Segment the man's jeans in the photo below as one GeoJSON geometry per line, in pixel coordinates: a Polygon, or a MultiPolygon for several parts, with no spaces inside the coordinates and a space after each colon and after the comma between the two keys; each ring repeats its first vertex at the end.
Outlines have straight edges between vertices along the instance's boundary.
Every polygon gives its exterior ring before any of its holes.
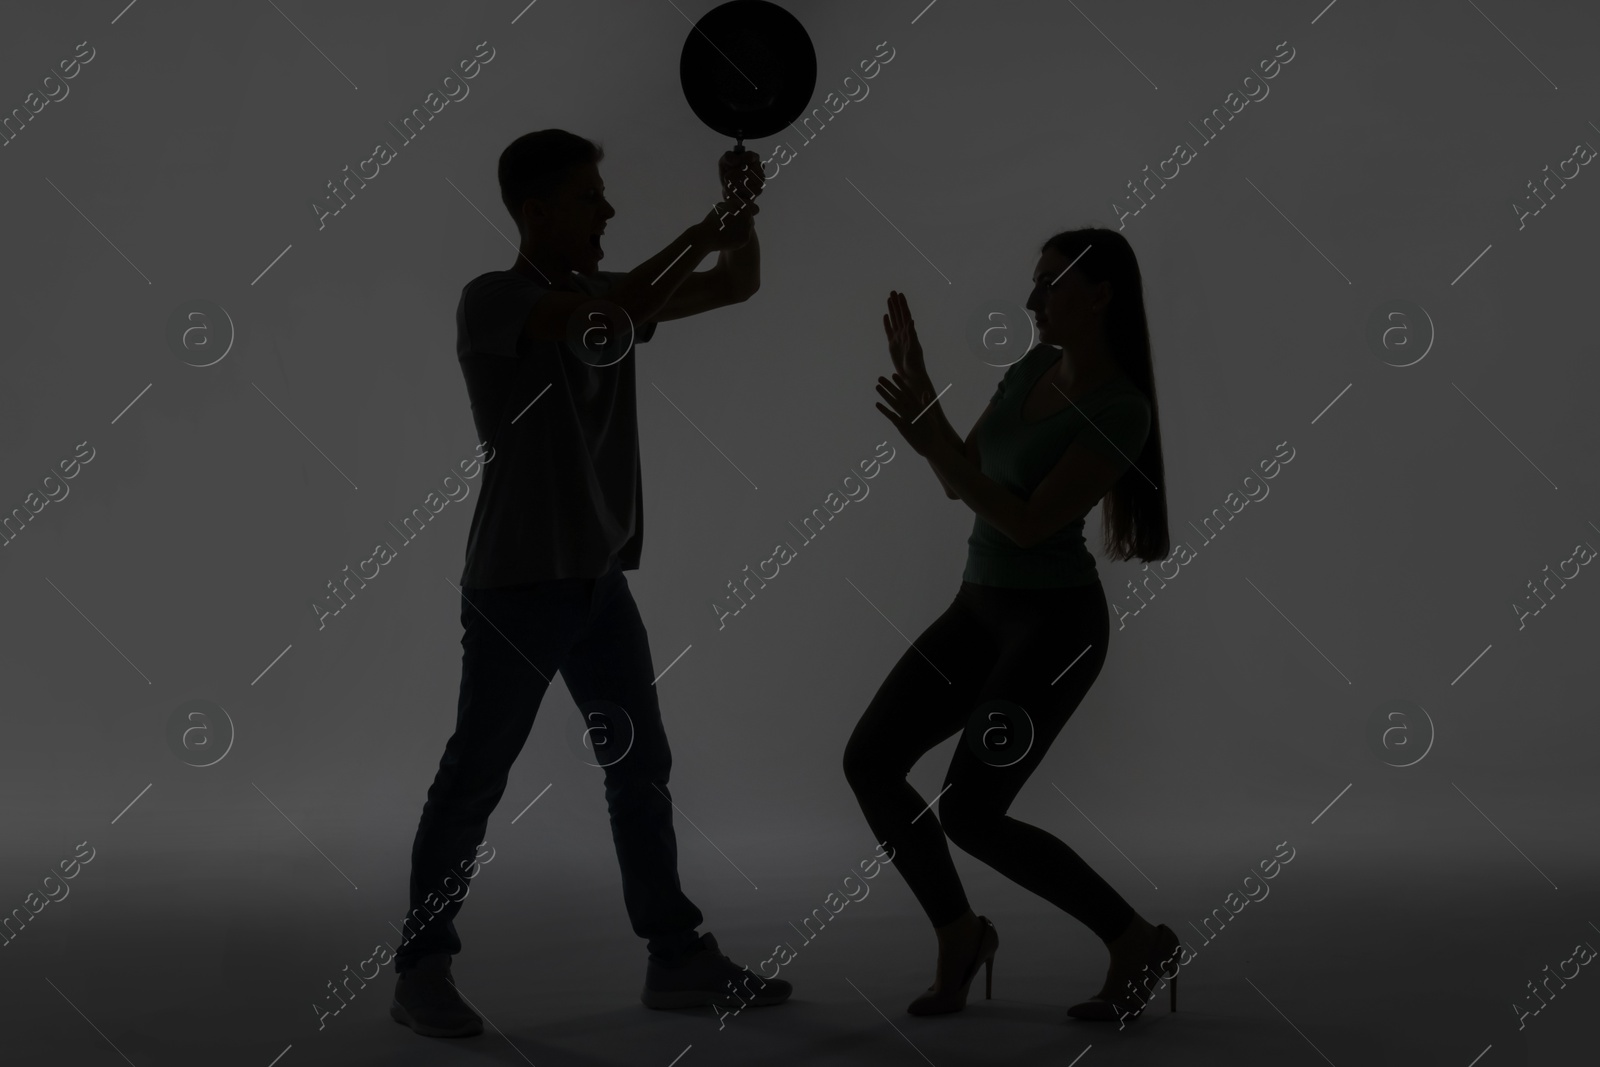
{"type": "Polygon", "coordinates": [[[667,787],[671,758],[658,706],[646,631],[622,571],[614,559],[608,573],[597,579],[560,579],[515,587],[462,590],[463,667],[456,723],[425,802],[412,851],[409,890],[410,910],[395,968],[403,971],[427,953],[458,953],[462,947],[454,925],[477,846],[484,841],[486,824],[506,788],[510,768],[523,747],[550,680],[558,669],[583,717],[588,739],[584,759],[604,769],[605,791],[626,906],[635,934],[647,939],[650,952],[668,956],[694,945],[703,914],[680,890],[672,809],[667,787]]]}

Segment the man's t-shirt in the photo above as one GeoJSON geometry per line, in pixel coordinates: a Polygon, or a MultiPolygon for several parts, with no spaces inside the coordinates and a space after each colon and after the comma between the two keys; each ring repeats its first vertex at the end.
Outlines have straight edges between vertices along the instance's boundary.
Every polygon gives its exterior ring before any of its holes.
{"type": "MultiPolygon", "coordinates": [[[[1042,374],[1053,372],[1062,353],[1053,346],[1040,344],[1006,370],[991,400],[994,406],[976,436],[982,473],[1027,500],[1070,446],[1077,441],[1111,459],[1122,473],[1138,458],[1148,433],[1151,418],[1148,400],[1132,381],[1120,373],[1059,411],[1027,425],[1022,422],[1022,405],[1042,374]]],[[[1099,581],[1094,558],[1085,545],[1083,518],[1070,522],[1037,545],[1025,549],[980,516],[975,517],[963,579],[974,584],[1034,588],[1081,586],[1099,581]]]]}
{"type": "MultiPolygon", "coordinates": [[[[479,440],[493,447],[470,525],[461,585],[468,588],[504,587],[560,578],[593,578],[604,574],[615,557],[623,569],[637,569],[642,548],[643,504],[636,408],[634,352],[607,366],[596,366],[559,342],[532,341],[522,334],[535,299],[550,289],[537,278],[506,269],[480,275],[465,286],[457,308],[457,351],[479,440]]],[[[624,273],[601,271],[592,276],[570,275],[576,289],[601,297],[624,273]]],[[[634,342],[648,341],[656,330],[653,322],[635,326],[634,342]]]]}

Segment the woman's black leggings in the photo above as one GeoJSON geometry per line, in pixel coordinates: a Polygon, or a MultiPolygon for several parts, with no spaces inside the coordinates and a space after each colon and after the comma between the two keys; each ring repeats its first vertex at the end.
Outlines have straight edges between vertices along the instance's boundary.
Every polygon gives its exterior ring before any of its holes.
{"type": "Polygon", "coordinates": [[[933,925],[947,925],[966,911],[969,905],[945,842],[945,834],[966,852],[1069,913],[1109,944],[1131,924],[1135,910],[1070,848],[1048,832],[1007,816],[1008,808],[1099,673],[1107,654],[1109,609],[1099,581],[1087,586],[1033,589],[962,584],[954,601],[899,659],[856,726],[844,753],[844,772],[877,839],[890,845],[893,865],[906,880],[933,925]],[[958,732],[964,732],[945,777],[938,818],[905,777],[923,753],[958,732]]]}

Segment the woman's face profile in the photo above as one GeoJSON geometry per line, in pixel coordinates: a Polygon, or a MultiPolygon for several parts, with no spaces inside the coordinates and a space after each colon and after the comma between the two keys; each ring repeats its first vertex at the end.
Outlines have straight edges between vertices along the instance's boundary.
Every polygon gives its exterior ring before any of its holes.
{"type": "Polygon", "coordinates": [[[1059,346],[1062,338],[1078,334],[1092,327],[1109,297],[1109,283],[1087,284],[1080,269],[1066,269],[1075,261],[1052,249],[1042,254],[1034,268],[1033,287],[1025,307],[1034,314],[1040,342],[1059,346]]]}

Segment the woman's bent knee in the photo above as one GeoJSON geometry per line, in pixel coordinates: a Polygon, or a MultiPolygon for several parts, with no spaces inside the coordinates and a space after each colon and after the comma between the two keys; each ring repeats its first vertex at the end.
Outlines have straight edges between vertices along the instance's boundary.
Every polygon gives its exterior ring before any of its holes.
{"type": "Polygon", "coordinates": [[[847,781],[853,789],[859,792],[882,782],[888,769],[881,761],[874,757],[868,747],[853,740],[846,745],[842,759],[842,769],[847,781]]]}
{"type": "Polygon", "coordinates": [[[975,808],[957,801],[953,803],[955,790],[952,790],[941,803],[939,814],[940,824],[948,838],[959,847],[970,854],[978,854],[986,844],[994,839],[993,830],[1003,815],[981,808],[975,808]]]}

